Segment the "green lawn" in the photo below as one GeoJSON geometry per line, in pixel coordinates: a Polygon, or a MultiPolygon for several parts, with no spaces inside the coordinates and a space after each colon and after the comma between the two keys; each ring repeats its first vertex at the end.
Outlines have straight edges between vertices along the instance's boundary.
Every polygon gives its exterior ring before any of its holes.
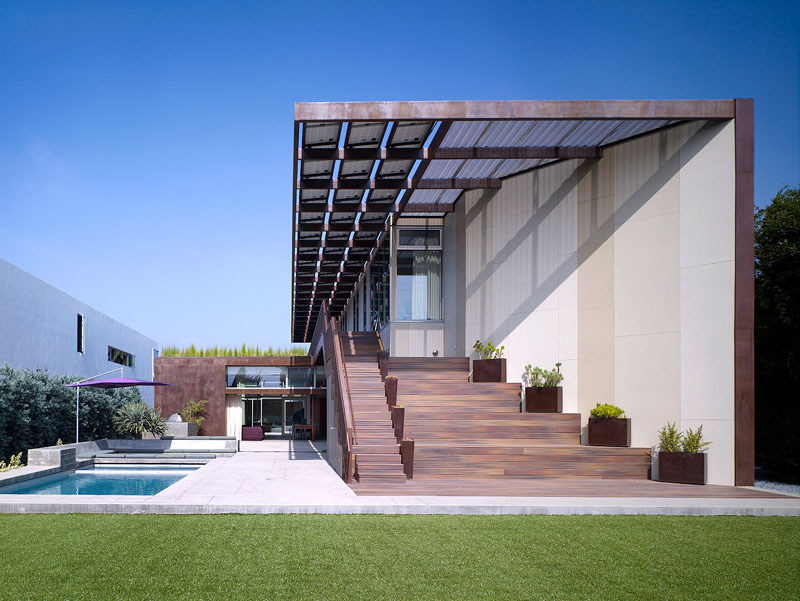
{"type": "Polygon", "coordinates": [[[800,520],[794,518],[598,516],[517,517],[513,516],[222,516],[0,515],[0,599],[75,600],[158,599],[218,599],[227,601],[293,599],[435,600],[502,599],[591,599],[770,600],[798,600],[798,541],[800,520]]]}

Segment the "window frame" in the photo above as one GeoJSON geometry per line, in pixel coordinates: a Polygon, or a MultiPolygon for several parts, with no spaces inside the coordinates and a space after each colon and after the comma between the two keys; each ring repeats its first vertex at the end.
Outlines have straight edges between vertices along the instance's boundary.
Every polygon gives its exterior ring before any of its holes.
{"type": "MultiPolygon", "coordinates": [[[[397,225],[397,243],[395,249],[394,264],[395,282],[395,295],[399,294],[399,287],[397,283],[399,277],[399,253],[405,251],[414,251],[418,252],[431,251],[439,251],[441,259],[441,269],[440,278],[443,278],[444,263],[442,238],[443,236],[443,225],[422,226],[421,225],[397,225]],[[410,231],[408,230],[425,231],[434,231],[438,232],[438,244],[413,245],[401,244],[400,239],[402,231],[410,231]]],[[[440,323],[444,322],[444,291],[440,289],[439,303],[440,319],[401,319],[396,312],[394,321],[405,323],[440,323]]],[[[397,303],[399,307],[399,300],[397,303]]]]}
{"type": "Polygon", "coordinates": [[[85,315],[77,312],[77,329],[76,334],[77,338],[76,342],[77,352],[80,354],[85,354],[85,315]]]}

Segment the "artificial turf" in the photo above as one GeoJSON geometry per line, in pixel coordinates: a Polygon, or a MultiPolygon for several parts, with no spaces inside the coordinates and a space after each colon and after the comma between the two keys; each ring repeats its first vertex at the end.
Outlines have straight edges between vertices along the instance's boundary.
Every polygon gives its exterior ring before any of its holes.
{"type": "Polygon", "coordinates": [[[622,516],[422,516],[222,515],[198,516],[114,515],[0,515],[0,599],[71,600],[163,599],[168,600],[267,600],[290,599],[359,600],[580,599],[798,600],[798,538],[800,522],[797,518],[622,516]]]}

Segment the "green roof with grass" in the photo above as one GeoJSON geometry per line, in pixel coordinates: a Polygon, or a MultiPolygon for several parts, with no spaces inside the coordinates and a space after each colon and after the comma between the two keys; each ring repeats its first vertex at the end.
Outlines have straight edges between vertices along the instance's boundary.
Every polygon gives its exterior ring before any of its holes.
{"type": "Polygon", "coordinates": [[[307,348],[301,344],[287,347],[272,347],[262,348],[258,345],[252,346],[244,344],[240,347],[213,346],[205,347],[197,347],[192,344],[184,347],[169,345],[162,347],[160,356],[165,357],[267,357],[307,356],[307,348]]]}

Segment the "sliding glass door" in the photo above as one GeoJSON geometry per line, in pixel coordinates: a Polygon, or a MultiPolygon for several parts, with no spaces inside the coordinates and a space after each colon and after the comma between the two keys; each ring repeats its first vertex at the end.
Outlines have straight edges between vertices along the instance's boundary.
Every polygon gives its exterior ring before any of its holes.
{"type": "Polygon", "coordinates": [[[242,425],[246,427],[262,427],[265,438],[288,436],[293,435],[295,425],[303,425],[308,423],[309,402],[306,396],[278,396],[242,395],[242,425]]]}

